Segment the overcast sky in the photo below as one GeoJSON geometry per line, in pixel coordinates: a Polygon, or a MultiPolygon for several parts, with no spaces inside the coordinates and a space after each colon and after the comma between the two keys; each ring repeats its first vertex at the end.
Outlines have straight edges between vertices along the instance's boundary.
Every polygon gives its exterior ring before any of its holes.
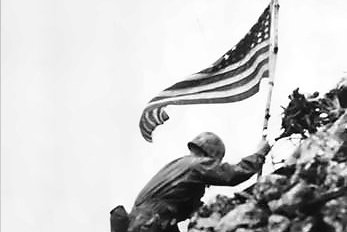
{"type": "MultiPolygon", "coordinates": [[[[251,98],[239,103],[214,105],[174,106],[166,108],[171,119],[154,132],[154,143],[148,143],[141,137],[138,126],[140,116],[147,102],[159,92],[190,74],[204,69],[237,43],[255,22],[269,2],[265,0],[98,0],[31,0],[2,0],[1,12],[1,232],[109,231],[109,211],[118,204],[124,204],[129,211],[137,194],[154,173],[166,163],[177,157],[188,154],[186,143],[201,131],[213,131],[222,137],[227,147],[226,161],[235,162],[252,152],[260,139],[267,87],[265,80],[259,93],[251,98]]],[[[279,29],[279,51],[272,105],[270,139],[279,135],[281,105],[287,105],[287,96],[298,86],[303,92],[326,91],[334,87],[340,78],[346,75],[347,2],[343,0],[291,0],[280,2],[279,29]]],[[[205,199],[219,192],[233,192],[236,188],[209,188],[205,199]]]]}

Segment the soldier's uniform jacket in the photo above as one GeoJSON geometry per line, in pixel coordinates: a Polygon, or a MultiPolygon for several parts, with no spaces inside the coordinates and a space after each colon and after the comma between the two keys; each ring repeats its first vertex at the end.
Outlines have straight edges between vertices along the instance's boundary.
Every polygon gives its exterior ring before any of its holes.
{"type": "Polygon", "coordinates": [[[161,222],[173,219],[177,221],[181,221],[186,219],[202,204],[200,200],[205,191],[205,187],[209,185],[228,186],[234,186],[248,179],[260,170],[265,158],[260,154],[254,154],[244,158],[237,164],[233,165],[226,163],[220,163],[215,159],[208,157],[203,157],[192,155],[182,157],[171,162],[161,169],[148,183],[139,194],[135,202],[134,206],[130,215],[136,216],[137,212],[143,210],[150,211],[154,214],[158,214],[161,218],[161,222]]]}

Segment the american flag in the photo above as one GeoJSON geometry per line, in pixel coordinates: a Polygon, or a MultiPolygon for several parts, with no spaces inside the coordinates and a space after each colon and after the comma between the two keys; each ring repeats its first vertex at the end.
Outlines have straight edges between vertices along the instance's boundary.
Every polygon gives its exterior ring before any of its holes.
{"type": "Polygon", "coordinates": [[[163,123],[170,118],[164,110],[165,106],[170,105],[199,104],[229,103],[243,100],[253,95],[258,92],[261,79],[269,76],[270,29],[271,25],[270,6],[268,6],[259,18],[257,22],[238,44],[228,51],[219,59],[209,67],[197,73],[191,75],[186,79],[177,83],[161,92],[148,103],[142,114],[139,125],[142,134],[145,140],[152,142],[152,131],[159,125],[163,123]]]}

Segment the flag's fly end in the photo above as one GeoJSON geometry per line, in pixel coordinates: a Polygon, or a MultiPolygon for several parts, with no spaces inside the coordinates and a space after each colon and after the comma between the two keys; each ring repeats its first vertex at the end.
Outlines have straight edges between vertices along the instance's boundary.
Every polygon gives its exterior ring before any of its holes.
{"type": "Polygon", "coordinates": [[[153,131],[156,127],[157,126],[164,123],[165,121],[169,119],[169,118],[168,114],[164,111],[164,107],[157,108],[150,105],[143,111],[139,124],[141,133],[145,140],[149,142],[152,142],[152,135],[153,131]]]}

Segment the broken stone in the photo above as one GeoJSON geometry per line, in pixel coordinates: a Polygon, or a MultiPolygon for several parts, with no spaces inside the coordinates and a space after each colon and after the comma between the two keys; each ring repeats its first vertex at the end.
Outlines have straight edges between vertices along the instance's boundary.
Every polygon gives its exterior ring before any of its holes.
{"type": "Polygon", "coordinates": [[[261,177],[256,184],[253,189],[253,192],[255,199],[262,202],[263,201],[267,202],[275,199],[279,198],[285,189],[288,188],[289,182],[287,177],[281,175],[274,174],[261,177]]]}
{"type": "Polygon", "coordinates": [[[322,213],[324,222],[333,228],[335,232],[343,232],[347,231],[347,196],[344,196],[330,201],[325,204],[321,211],[322,213]]]}
{"type": "Polygon", "coordinates": [[[286,232],[290,226],[291,223],[290,220],[286,217],[282,215],[274,214],[270,216],[268,220],[268,232],[286,232]]]}
{"type": "Polygon", "coordinates": [[[301,219],[297,219],[293,221],[291,226],[290,228],[290,232],[318,232],[314,229],[316,221],[314,217],[306,217],[308,218],[301,219]]]}
{"type": "Polygon", "coordinates": [[[239,205],[222,218],[216,228],[216,231],[222,232],[226,232],[235,230],[238,228],[244,228],[251,229],[259,227],[266,224],[268,215],[263,209],[261,209],[255,202],[251,201],[244,204],[239,205]]]}
{"type": "Polygon", "coordinates": [[[313,197],[313,189],[303,181],[301,181],[294,186],[288,191],[282,195],[280,199],[269,202],[268,205],[271,211],[277,213],[281,212],[287,215],[295,215],[297,209],[298,209],[300,205],[302,205],[313,197]]]}

